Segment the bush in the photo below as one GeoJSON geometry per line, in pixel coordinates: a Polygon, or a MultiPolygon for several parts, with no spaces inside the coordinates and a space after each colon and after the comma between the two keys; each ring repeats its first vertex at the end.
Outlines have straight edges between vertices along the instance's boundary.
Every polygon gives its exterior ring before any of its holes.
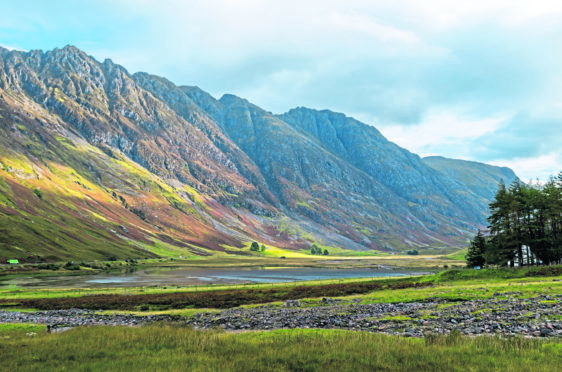
{"type": "Polygon", "coordinates": [[[59,269],[60,267],[61,266],[53,263],[48,263],[50,264],[42,264],[38,265],[38,269],[45,270],[51,270],[55,271],[59,269]]]}
{"type": "Polygon", "coordinates": [[[322,255],[323,253],[322,249],[315,244],[314,243],[311,247],[311,254],[314,255],[322,255]]]}
{"type": "Polygon", "coordinates": [[[80,270],[80,265],[69,261],[64,265],[64,269],[69,270],[80,270]]]}
{"type": "Polygon", "coordinates": [[[41,190],[40,190],[36,188],[36,189],[33,190],[33,193],[40,199],[42,199],[42,194],[41,190]]]}
{"type": "Polygon", "coordinates": [[[257,252],[261,251],[260,250],[260,247],[258,243],[254,241],[254,243],[253,241],[250,247],[250,251],[257,252]]]}

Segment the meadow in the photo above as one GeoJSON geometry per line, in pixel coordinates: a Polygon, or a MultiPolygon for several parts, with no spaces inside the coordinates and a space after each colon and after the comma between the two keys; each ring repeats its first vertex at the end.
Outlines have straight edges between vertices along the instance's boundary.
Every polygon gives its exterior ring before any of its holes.
{"type": "Polygon", "coordinates": [[[517,371],[557,371],[562,363],[562,345],[552,340],[488,337],[466,338],[455,332],[446,336],[428,335],[421,340],[361,332],[330,330],[281,330],[266,332],[229,333],[217,330],[199,331],[171,324],[157,326],[137,327],[81,327],[57,334],[48,334],[39,326],[13,325],[0,325],[0,356],[4,371],[131,371],[178,371],[182,370],[199,371],[368,371],[378,370],[393,371],[489,371],[494,370],[517,371]]]}

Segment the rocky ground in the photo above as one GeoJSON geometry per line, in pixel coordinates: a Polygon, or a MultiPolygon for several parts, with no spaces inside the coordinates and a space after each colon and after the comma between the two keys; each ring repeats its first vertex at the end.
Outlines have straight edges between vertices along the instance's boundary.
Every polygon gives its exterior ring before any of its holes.
{"type": "Polygon", "coordinates": [[[249,308],[237,308],[225,310],[218,313],[199,313],[189,317],[182,317],[175,315],[148,315],[144,316],[115,314],[100,314],[93,311],[71,310],[32,312],[16,312],[0,311],[0,323],[11,323],[15,322],[48,324],[54,327],[66,327],[96,325],[122,325],[133,326],[160,321],[184,322],[188,325],[198,329],[221,328],[228,330],[267,330],[285,328],[311,328],[359,330],[411,337],[421,337],[427,333],[448,333],[455,328],[466,335],[497,334],[508,336],[520,335],[530,337],[562,337],[562,294],[555,296],[542,295],[532,298],[518,298],[519,293],[513,292],[498,298],[458,302],[451,302],[440,300],[430,300],[422,302],[390,304],[386,303],[372,304],[361,304],[356,301],[345,301],[326,298],[320,302],[296,301],[288,301],[282,306],[266,305],[249,308]]]}

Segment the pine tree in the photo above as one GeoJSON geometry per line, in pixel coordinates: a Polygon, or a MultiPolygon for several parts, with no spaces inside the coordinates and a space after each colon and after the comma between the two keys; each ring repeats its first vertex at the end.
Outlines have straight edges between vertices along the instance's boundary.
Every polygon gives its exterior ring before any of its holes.
{"type": "Polygon", "coordinates": [[[486,241],[480,230],[479,230],[476,236],[472,240],[466,256],[467,266],[470,267],[483,267],[486,262],[485,260],[486,246],[486,241]]]}
{"type": "Polygon", "coordinates": [[[494,239],[494,251],[493,262],[487,262],[505,267],[509,261],[513,265],[515,255],[516,247],[512,226],[511,210],[514,205],[513,200],[513,196],[502,181],[495,196],[493,201],[488,205],[491,213],[488,219],[490,232],[494,239]]]}

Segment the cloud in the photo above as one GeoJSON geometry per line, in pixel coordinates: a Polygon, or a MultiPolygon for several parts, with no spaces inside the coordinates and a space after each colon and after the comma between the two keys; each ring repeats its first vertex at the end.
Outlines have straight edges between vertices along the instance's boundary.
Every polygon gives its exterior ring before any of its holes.
{"type": "Polygon", "coordinates": [[[543,154],[550,154],[557,151],[562,154],[560,150],[560,143],[562,143],[562,116],[537,116],[527,112],[521,112],[501,124],[503,125],[490,135],[479,139],[480,146],[474,151],[474,155],[486,160],[492,161],[500,159],[507,159],[511,157],[518,158],[528,158],[537,157],[543,154]]]}
{"type": "Polygon", "coordinates": [[[541,182],[547,182],[550,176],[555,176],[560,172],[562,172],[562,155],[557,151],[547,153],[532,157],[512,157],[488,162],[493,165],[506,166],[516,170],[517,175],[525,182],[533,182],[538,179],[541,182]]]}
{"type": "Polygon", "coordinates": [[[503,116],[480,118],[469,118],[459,109],[452,111],[445,109],[441,109],[428,112],[423,119],[420,124],[414,126],[406,125],[397,125],[384,128],[383,134],[401,146],[419,154],[420,156],[441,155],[466,158],[472,155],[474,146],[480,139],[491,135],[499,128],[505,120],[503,116]]]}
{"type": "Polygon", "coordinates": [[[544,182],[549,176],[562,171],[562,152],[559,147],[562,142],[562,115],[542,116],[527,112],[519,112],[514,115],[503,115],[481,119],[467,117],[463,110],[451,111],[428,112],[419,125],[412,126],[402,125],[388,127],[381,131],[386,137],[402,146],[423,156],[436,155],[486,162],[497,165],[509,166],[525,181],[538,178],[544,182]]]}
{"type": "Polygon", "coordinates": [[[0,43],[0,47],[10,50],[25,51],[24,49],[17,46],[9,45],[7,45],[0,43]]]}
{"type": "Polygon", "coordinates": [[[386,42],[394,42],[405,43],[414,45],[422,42],[422,40],[413,32],[396,28],[391,26],[384,25],[376,22],[371,18],[365,15],[355,14],[349,14],[333,13],[327,18],[338,31],[350,31],[386,42]]]}

